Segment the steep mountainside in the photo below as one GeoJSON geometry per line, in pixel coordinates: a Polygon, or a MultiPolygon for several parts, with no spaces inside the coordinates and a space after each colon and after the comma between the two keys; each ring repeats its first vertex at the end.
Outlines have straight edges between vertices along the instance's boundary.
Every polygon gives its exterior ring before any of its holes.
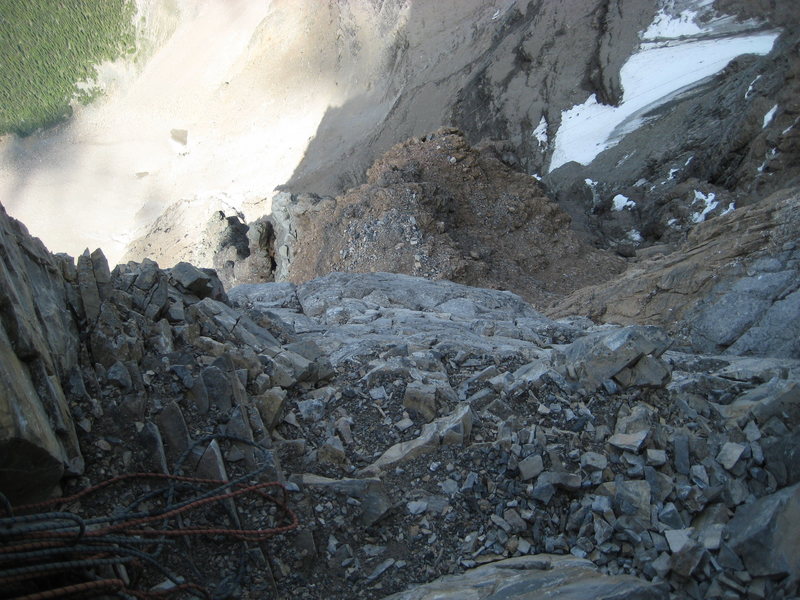
{"type": "Polygon", "coordinates": [[[5,254],[0,312],[0,490],[11,502],[3,502],[0,581],[6,594],[60,597],[71,590],[143,596],[165,588],[190,597],[341,599],[528,598],[540,592],[568,600],[722,598],[737,596],[789,599],[798,593],[800,477],[796,456],[800,423],[800,365],[797,360],[737,355],[733,345],[724,356],[675,351],[667,332],[655,326],[597,326],[584,317],[550,320],[512,293],[388,273],[335,273],[306,282],[250,284],[223,291],[214,273],[183,263],[165,271],[149,260],[109,268],[100,250],[73,260],[51,255],[18,224],[0,211],[0,244],[5,254]],[[22,505],[53,495],[47,504],[22,505]]]}
{"type": "Polygon", "coordinates": [[[0,208],[0,591],[18,597],[54,598],[78,591],[101,596],[403,600],[524,600],[542,595],[566,599],[795,599],[800,589],[800,108],[800,8],[795,0],[351,0],[347,1],[143,0],[138,7],[152,18],[153,58],[129,85],[59,129],[0,146],[12,169],[0,172],[0,199],[25,208],[72,243],[107,239],[127,262],[111,267],[102,251],[55,255],[0,208]],[[117,222],[95,207],[106,195],[117,222]],[[45,190],[51,205],[32,204],[45,190]]]}

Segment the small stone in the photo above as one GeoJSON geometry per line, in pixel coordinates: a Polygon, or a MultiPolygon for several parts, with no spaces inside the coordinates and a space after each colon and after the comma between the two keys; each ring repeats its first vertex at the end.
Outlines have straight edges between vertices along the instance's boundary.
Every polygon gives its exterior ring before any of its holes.
{"type": "Polygon", "coordinates": [[[395,559],[389,558],[380,563],[367,577],[367,581],[373,581],[377,579],[387,571],[391,567],[395,564],[395,559]]]}
{"type": "Polygon", "coordinates": [[[426,422],[432,421],[437,415],[436,386],[413,381],[407,385],[402,406],[416,412],[424,418],[426,422]]]}
{"type": "Polygon", "coordinates": [[[405,417],[394,423],[395,428],[396,428],[401,432],[405,431],[413,426],[414,424],[413,420],[408,417],[405,417]]]}
{"type": "Polygon", "coordinates": [[[581,456],[580,463],[583,468],[589,471],[601,471],[605,469],[608,464],[607,458],[601,454],[589,451],[591,452],[586,452],[581,456]]]}
{"type": "Polygon", "coordinates": [[[414,515],[418,515],[424,513],[428,508],[428,502],[421,500],[415,500],[407,503],[407,509],[410,514],[414,515]]]}
{"type": "Polygon", "coordinates": [[[542,473],[544,466],[542,457],[539,455],[533,455],[519,462],[518,467],[520,474],[520,478],[522,481],[526,481],[538,476],[542,473]]]}
{"type": "Polygon", "coordinates": [[[677,553],[673,553],[671,560],[671,567],[672,571],[685,577],[691,576],[698,566],[706,551],[701,545],[693,540],[689,540],[677,553]]]}
{"type": "Polygon", "coordinates": [[[671,569],[671,561],[670,556],[666,552],[662,552],[657,558],[650,563],[653,568],[658,576],[663,578],[667,576],[667,575],[671,569]]]}
{"type": "Polygon", "coordinates": [[[129,370],[127,368],[121,361],[116,361],[108,370],[106,375],[108,382],[123,390],[130,390],[132,387],[132,381],[129,370]]]}
{"type": "Polygon", "coordinates": [[[674,436],[673,441],[674,456],[673,457],[675,469],[680,474],[688,475],[690,469],[689,444],[688,435],[680,434],[674,436]]]}
{"type": "Polygon", "coordinates": [[[732,442],[726,442],[722,447],[716,457],[717,462],[730,471],[735,466],[745,449],[744,445],[732,442]]]}
{"type": "Polygon", "coordinates": [[[685,524],[681,516],[674,503],[668,501],[658,513],[658,520],[671,529],[681,529],[685,527],[685,524]]]}
{"type": "Polygon", "coordinates": [[[746,437],[749,442],[753,442],[758,441],[761,437],[761,432],[758,427],[754,421],[750,420],[745,427],[743,431],[746,437]]]}
{"type": "Polygon", "coordinates": [[[666,465],[667,458],[666,451],[662,449],[656,449],[648,448],[646,451],[646,457],[647,465],[656,467],[666,465]]]}
{"type": "Polygon", "coordinates": [[[263,422],[268,431],[273,431],[275,427],[279,424],[283,414],[286,398],[286,391],[278,387],[266,390],[263,394],[253,397],[253,401],[261,416],[263,422]]]}
{"type": "Polygon", "coordinates": [[[617,433],[609,438],[608,443],[619,449],[638,453],[647,437],[649,434],[649,430],[643,430],[635,433],[617,433]]]}
{"type": "Polygon", "coordinates": [[[702,488],[708,487],[709,483],[709,479],[707,471],[703,465],[693,465],[690,470],[691,480],[697,485],[702,488]]]}
{"type": "Polygon", "coordinates": [[[618,514],[635,515],[642,519],[650,519],[651,488],[648,482],[640,480],[618,481],[614,501],[618,514]]]}
{"type": "Polygon", "coordinates": [[[670,548],[670,550],[673,554],[681,551],[691,540],[691,536],[694,531],[694,528],[689,528],[674,530],[668,530],[664,532],[666,538],[670,548]]]}
{"type": "Polygon", "coordinates": [[[504,511],[503,516],[504,520],[509,524],[513,533],[519,533],[523,532],[527,529],[527,525],[520,515],[520,514],[516,509],[512,508],[504,511]]]}
{"type": "Polygon", "coordinates": [[[457,482],[452,479],[447,479],[442,482],[439,485],[443,492],[449,496],[454,496],[459,491],[459,487],[457,482]]]}
{"type": "Polygon", "coordinates": [[[321,463],[338,464],[342,464],[346,462],[346,456],[343,444],[338,436],[330,436],[318,450],[318,459],[321,463]]]}
{"type": "Polygon", "coordinates": [[[190,440],[187,426],[182,412],[176,402],[170,402],[164,408],[155,418],[163,439],[166,445],[166,455],[172,464],[188,449],[190,440]]]}
{"type": "Polygon", "coordinates": [[[319,421],[324,417],[325,409],[323,402],[319,399],[311,398],[313,399],[302,400],[297,402],[298,409],[303,420],[309,422],[315,422],[319,421]]]}
{"type": "Polygon", "coordinates": [[[510,533],[512,529],[510,524],[506,520],[499,516],[494,513],[490,515],[490,519],[494,524],[502,529],[507,533],[510,533]]]}
{"type": "Polygon", "coordinates": [[[698,534],[699,542],[708,550],[718,550],[720,546],[723,532],[725,528],[725,524],[719,523],[715,523],[701,529],[698,534]]]}

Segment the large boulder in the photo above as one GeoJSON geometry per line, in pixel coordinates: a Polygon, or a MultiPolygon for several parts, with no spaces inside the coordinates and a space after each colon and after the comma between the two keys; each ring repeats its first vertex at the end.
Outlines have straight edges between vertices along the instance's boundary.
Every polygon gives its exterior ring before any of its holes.
{"type": "Polygon", "coordinates": [[[729,521],[726,528],[730,547],[739,554],[750,575],[757,577],[781,577],[788,576],[796,582],[800,577],[800,483],[761,498],[752,504],[743,505],[737,509],[735,516],[729,521]]]}

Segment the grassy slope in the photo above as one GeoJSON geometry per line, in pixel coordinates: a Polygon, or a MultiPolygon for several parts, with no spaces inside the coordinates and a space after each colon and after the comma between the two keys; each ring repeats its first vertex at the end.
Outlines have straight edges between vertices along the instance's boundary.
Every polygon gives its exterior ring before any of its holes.
{"type": "Polygon", "coordinates": [[[58,122],[71,113],[69,102],[74,98],[88,102],[93,92],[78,89],[77,82],[91,80],[95,75],[94,65],[134,51],[135,34],[132,20],[135,13],[134,0],[0,0],[0,135],[11,132],[26,136],[38,129],[58,122]]]}

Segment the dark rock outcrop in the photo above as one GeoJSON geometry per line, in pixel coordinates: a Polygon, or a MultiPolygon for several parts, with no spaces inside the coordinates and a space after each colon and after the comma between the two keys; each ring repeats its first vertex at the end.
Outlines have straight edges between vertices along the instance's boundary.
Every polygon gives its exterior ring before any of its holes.
{"type": "Polygon", "coordinates": [[[368,183],[334,199],[281,193],[274,199],[272,220],[276,234],[276,279],[300,282],[335,271],[367,272],[383,271],[450,280],[475,286],[514,290],[538,306],[580,287],[603,280],[622,269],[623,259],[595,249],[570,230],[570,218],[546,197],[535,179],[508,167],[499,159],[497,149],[490,146],[481,151],[471,148],[460,132],[444,129],[393,147],[368,170],[368,183]]]}
{"type": "Polygon", "coordinates": [[[51,255],[39,241],[31,237],[23,225],[7,216],[0,206],[0,252],[3,257],[0,273],[0,489],[13,503],[45,498],[59,482],[64,472],[79,474],[83,469],[83,461],[62,382],[66,382],[78,364],[80,315],[97,310],[96,299],[99,293],[94,274],[75,270],[74,264],[62,257],[51,255]],[[95,287],[90,291],[89,279],[95,287]]]}

